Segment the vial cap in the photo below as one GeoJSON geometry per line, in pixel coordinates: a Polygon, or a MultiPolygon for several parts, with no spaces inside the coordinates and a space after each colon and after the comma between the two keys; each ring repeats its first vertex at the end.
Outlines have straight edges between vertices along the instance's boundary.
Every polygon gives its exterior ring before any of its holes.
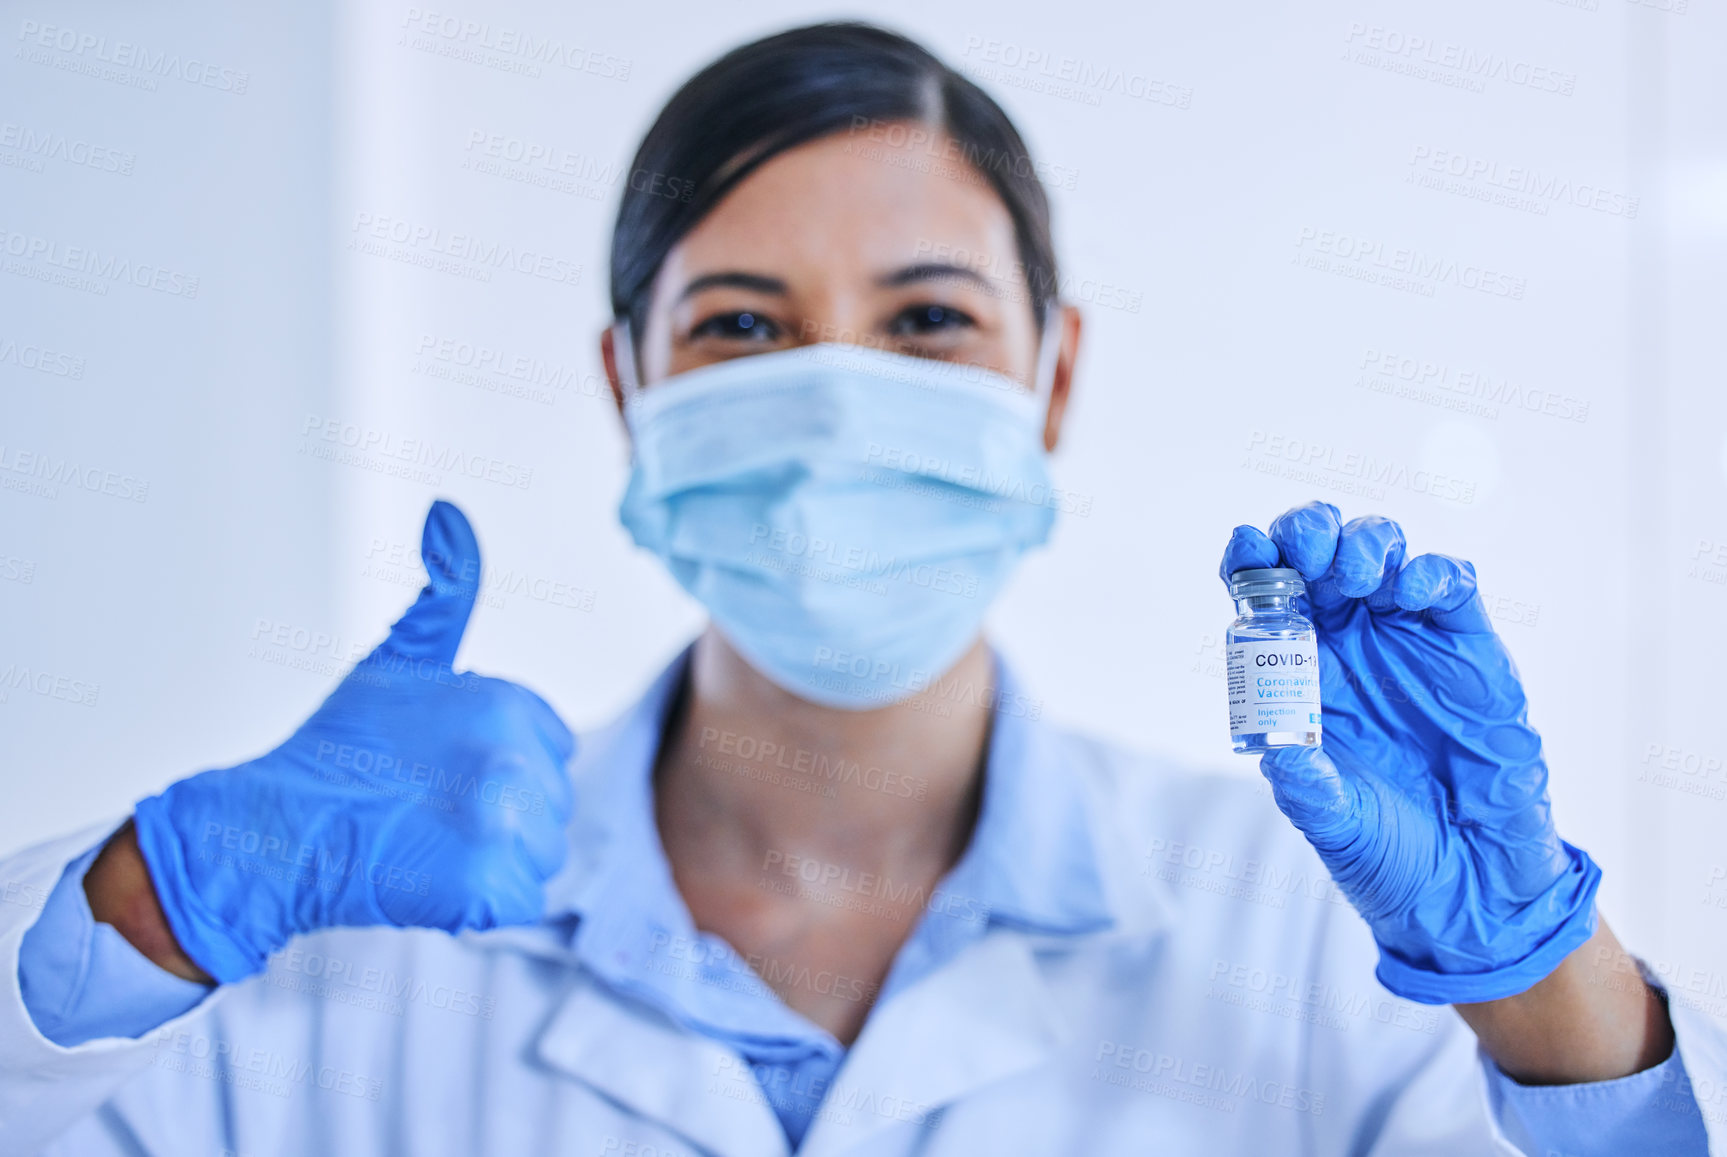
{"type": "Polygon", "coordinates": [[[1292,568],[1275,567],[1246,569],[1235,572],[1230,576],[1229,587],[1231,597],[1237,599],[1251,597],[1274,595],[1294,596],[1305,593],[1305,583],[1299,571],[1292,568]]]}

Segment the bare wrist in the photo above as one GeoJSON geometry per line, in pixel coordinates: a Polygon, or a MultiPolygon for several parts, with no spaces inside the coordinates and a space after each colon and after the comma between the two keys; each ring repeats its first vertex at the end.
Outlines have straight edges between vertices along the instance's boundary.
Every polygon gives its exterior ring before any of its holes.
{"type": "Polygon", "coordinates": [[[1603,919],[1599,921],[1595,935],[1565,959],[1554,972],[1526,992],[1502,1000],[1454,1006],[1502,1070],[1521,1083],[1536,1085],[1574,1084],[1622,1078],[1658,1065],[1671,1055],[1675,1039],[1662,995],[1646,984],[1634,960],[1621,946],[1603,919]]]}
{"type": "Polygon", "coordinates": [[[140,953],[157,966],[182,979],[213,986],[215,981],[185,954],[169,926],[136,839],[133,823],[129,819],[100,851],[84,878],[84,889],[94,920],[112,926],[140,953]]]}

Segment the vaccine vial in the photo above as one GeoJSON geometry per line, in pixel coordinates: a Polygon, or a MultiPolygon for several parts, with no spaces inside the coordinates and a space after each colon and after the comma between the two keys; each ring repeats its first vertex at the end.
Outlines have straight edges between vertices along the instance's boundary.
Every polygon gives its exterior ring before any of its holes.
{"type": "Polygon", "coordinates": [[[1314,625],[1296,609],[1294,599],[1305,592],[1305,584],[1298,571],[1284,567],[1239,570],[1231,576],[1229,585],[1239,616],[1226,632],[1225,648],[1230,734],[1236,753],[1262,753],[1278,747],[1318,745],[1321,737],[1321,709],[1317,641],[1314,625]]]}

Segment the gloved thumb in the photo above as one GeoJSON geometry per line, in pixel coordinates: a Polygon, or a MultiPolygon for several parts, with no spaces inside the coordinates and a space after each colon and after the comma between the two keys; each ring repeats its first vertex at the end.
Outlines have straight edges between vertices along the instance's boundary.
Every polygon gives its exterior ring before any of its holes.
{"type": "Polygon", "coordinates": [[[481,561],[477,539],[465,515],[452,503],[439,499],[431,505],[424,527],[420,554],[429,578],[414,604],[395,623],[377,652],[417,660],[429,660],[447,667],[453,663],[480,587],[481,561]]]}
{"type": "Polygon", "coordinates": [[[1262,757],[1260,769],[1272,786],[1274,798],[1280,810],[1307,836],[1315,848],[1323,852],[1348,846],[1358,833],[1362,821],[1360,795],[1320,746],[1291,746],[1272,749],[1262,757]]]}

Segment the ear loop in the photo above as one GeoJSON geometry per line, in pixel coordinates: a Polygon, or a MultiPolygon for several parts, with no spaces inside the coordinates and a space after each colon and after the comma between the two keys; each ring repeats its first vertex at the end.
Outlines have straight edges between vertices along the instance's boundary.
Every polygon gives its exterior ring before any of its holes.
{"type": "Polygon", "coordinates": [[[613,338],[613,357],[619,384],[626,410],[633,404],[640,387],[631,328],[627,318],[616,319],[611,327],[613,338]]]}
{"type": "Polygon", "coordinates": [[[1032,385],[1034,397],[1046,402],[1053,393],[1053,382],[1060,348],[1061,328],[1059,324],[1061,316],[1061,304],[1058,298],[1049,298],[1043,303],[1041,331],[1032,385]]]}

